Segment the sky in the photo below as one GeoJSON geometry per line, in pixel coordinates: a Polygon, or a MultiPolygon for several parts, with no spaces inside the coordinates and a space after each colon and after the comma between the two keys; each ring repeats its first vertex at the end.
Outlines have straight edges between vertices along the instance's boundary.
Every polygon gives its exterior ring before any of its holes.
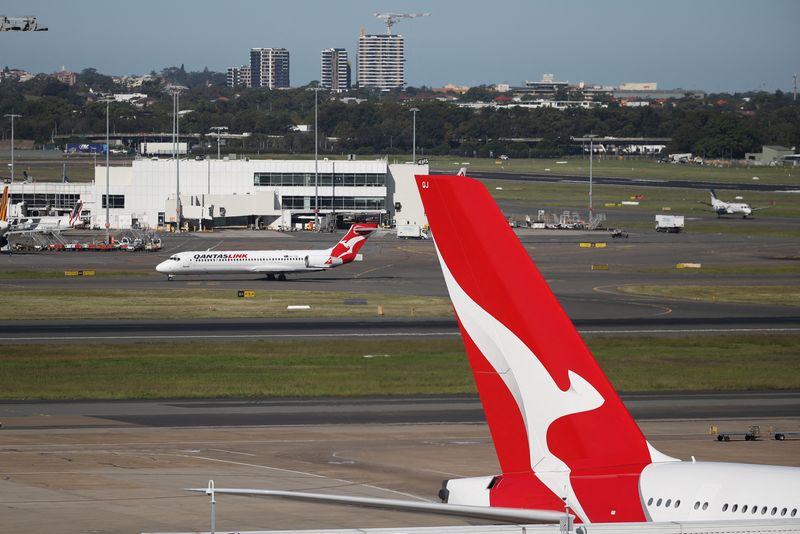
{"type": "Polygon", "coordinates": [[[281,47],[289,49],[291,85],[300,86],[320,77],[320,50],[331,47],[345,47],[355,70],[356,45],[361,27],[371,34],[386,32],[383,22],[372,15],[377,12],[413,13],[430,12],[430,17],[399,21],[392,29],[406,38],[406,84],[416,86],[522,84],[527,80],[540,80],[544,73],[551,73],[560,81],[615,85],[625,82],[657,82],[660,88],[702,89],[711,92],[792,90],[792,75],[800,72],[800,0],[676,0],[657,2],[653,0],[588,1],[514,0],[476,1],[452,0],[225,0],[147,0],[92,2],[84,0],[3,0],[0,15],[15,16],[34,15],[50,32],[24,33],[0,32],[0,66],[50,73],[64,68],[77,72],[89,66],[109,75],[142,74],[184,64],[187,70],[221,70],[248,62],[250,47],[281,47]]]}

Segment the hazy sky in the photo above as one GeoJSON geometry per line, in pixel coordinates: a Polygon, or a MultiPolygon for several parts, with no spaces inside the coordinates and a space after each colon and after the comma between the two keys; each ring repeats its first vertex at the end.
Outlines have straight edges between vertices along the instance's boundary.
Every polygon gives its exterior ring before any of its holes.
{"type": "Polygon", "coordinates": [[[515,86],[553,72],[557,80],[613,85],[625,82],[658,82],[660,88],[695,88],[709,91],[792,90],[792,74],[800,72],[800,0],[736,0],[720,1],[676,0],[660,2],[646,0],[572,1],[503,0],[485,1],[444,0],[428,1],[404,0],[258,0],[137,0],[100,2],[52,0],[4,0],[0,14],[10,16],[35,15],[51,31],[35,33],[0,33],[0,68],[6,65],[40,73],[94,67],[106,74],[140,74],[183,63],[187,70],[221,70],[247,62],[250,47],[286,47],[291,53],[291,82],[295,87],[320,78],[320,50],[329,47],[346,47],[355,70],[355,51],[361,26],[369,33],[382,33],[386,28],[373,12],[431,12],[431,17],[401,21],[393,30],[406,38],[406,80],[409,85],[480,84],[509,83],[515,86]]]}

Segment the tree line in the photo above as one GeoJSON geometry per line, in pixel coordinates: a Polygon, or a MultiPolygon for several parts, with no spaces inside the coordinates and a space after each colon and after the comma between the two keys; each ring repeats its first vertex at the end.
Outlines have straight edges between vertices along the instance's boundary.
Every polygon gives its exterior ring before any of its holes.
{"type": "MultiPolygon", "coordinates": [[[[411,107],[418,108],[416,129],[417,151],[427,155],[545,157],[569,155],[582,150],[570,138],[591,134],[620,137],[667,137],[673,139],[666,150],[719,158],[742,158],[746,152],[759,151],[762,145],[776,144],[790,147],[800,145],[800,105],[790,94],[758,92],[738,94],[711,94],[702,99],[682,99],[651,107],[625,107],[611,101],[603,108],[558,110],[511,107],[471,109],[435,99],[427,87],[385,93],[361,89],[343,95],[318,92],[319,153],[395,154],[411,152],[413,131],[411,107]],[[538,142],[525,141],[540,137],[538,142]]],[[[113,133],[145,133],[172,132],[172,96],[164,89],[169,83],[187,86],[181,97],[181,110],[193,110],[181,116],[181,132],[207,134],[212,126],[227,126],[231,133],[251,132],[251,137],[229,143],[228,151],[259,153],[308,153],[314,150],[314,133],[292,131],[295,125],[314,125],[314,85],[286,90],[233,88],[224,87],[224,75],[210,71],[186,72],[182,66],[167,68],[133,91],[148,95],[148,103],[142,109],[128,103],[110,103],[110,128],[113,133]]],[[[43,74],[23,83],[7,79],[0,82],[0,116],[12,112],[23,116],[15,122],[17,139],[32,139],[37,145],[52,143],[56,135],[68,135],[58,143],[86,141],[84,135],[105,133],[106,104],[97,97],[101,94],[131,92],[92,68],[79,72],[77,85],[71,87],[43,74]]],[[[471,88],[466,100],[487,100],[497,96],[488,87],[471,88]]],[[[10,124],[7,118],[0,129],[5,140],[10,134],[10,124]]]]}

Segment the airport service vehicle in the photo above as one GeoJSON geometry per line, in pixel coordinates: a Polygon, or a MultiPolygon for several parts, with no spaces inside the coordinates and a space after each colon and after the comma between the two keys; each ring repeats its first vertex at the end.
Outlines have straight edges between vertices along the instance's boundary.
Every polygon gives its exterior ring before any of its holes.
{"type": "Polygon", "coordinates": [[[711,189],[711,203],[699,202],[712,207],[712,211],[716,212],[718,218],[724,215],[741,215],[743,219],[751,216],[753,212],[763,208],[752,208],[749,204],[741,202],[726,202],[718,198],[714,189],[711,189]]]}
{"type": "Polygon", "coordinates": [[[168,280],[172,281],[175,275],[242,274],[263,274],[269,279],[285,280],[287,273],[323,271],[354,261],[360,261],[361,256],[357,253],[371,234],[377,230],[377,224],[356,223],[352,225],[344,237],[333,247],[323,250],[291,250],[193,251],[181,252],[170,257],[156,266],[157,271],[167,275],[168,280]]]}
{"type": "MultiPolygon", "coordinates": [[[[493,475],[445,480],[439,494],[443,503],[417,502],[256,489],[214,489],[215,494],[267,495],[298,499],[487,518],[509,522],[557,522],[569,515],[585,525],[620,525],[617,532],[800,532],[800,468],[778,466],[682,461],[659,452],[649,443],[608,380],[483,184],[473,179],[443,175],[416,177],[449,294],[456,312],[464,343],[502,472],[493,475]]],[[[595,531],[586,526],[579,531],[595,531]]]]}
{"type": "Polygon", "coordinates": [[[419,225],[397,225],[397,237],[407,239],[427,239],[427,235],[419,225]]]}
{"type": "Polygon", "coordinates": [[[655,216],[655,227],[656,231],[661,232],[679,233],[684,229],[684,216],[672,215],[662,215],[660,214],[655,216]]]}

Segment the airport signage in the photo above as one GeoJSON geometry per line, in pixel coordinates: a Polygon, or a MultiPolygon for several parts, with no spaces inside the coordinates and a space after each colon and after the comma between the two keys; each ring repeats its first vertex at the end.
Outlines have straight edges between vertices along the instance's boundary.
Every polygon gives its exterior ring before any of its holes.
{"type": "Polygon", "coordinates": [[[256,294],[256,292],[251,290],[239,290],[237,294],[238,298],[255,298],[256,294]]]}
{"type": "Polygon", "coordinates": [[[92,270],[78,270],[76,271],[66,271],[64,272],[65,276],[69,277],[86,276],[94,276],[96,271],[92,270]]]}

